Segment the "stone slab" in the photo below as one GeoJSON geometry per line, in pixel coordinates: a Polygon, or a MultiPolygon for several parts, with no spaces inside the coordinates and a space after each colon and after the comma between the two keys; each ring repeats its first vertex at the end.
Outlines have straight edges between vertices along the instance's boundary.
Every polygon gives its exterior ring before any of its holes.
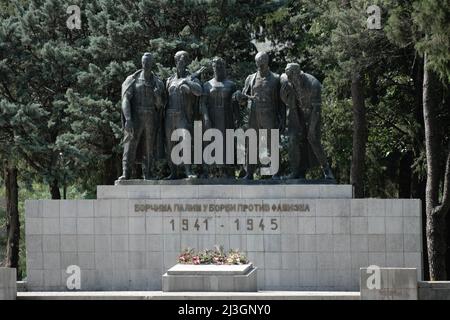
{"type": "Polygon", "coordinates": [[[245,275],[253,268],[253,264],[233,265],[203,265],[181,264],[176,264],[167,271],[167,275],[197,275],[201,276],[205,275],[245,275]]]}
{"type": "Polygon", "coordinates": [[[360,288],[361,296],[361,300],[418,300],[418,274],[416,268],[378,268],[378,270],[369,271],[368,268],[361,268],[360,288]]]}
{"type": "Polygon", "coordinates": [[[168,180],[144,180],[140,179],[132,180],[116,180],[114,185],[290,185],[295,184],[318,185],[324,184],[331,185],[337,185],[335,180],[329,179],[318,179],[314,180],[300,179],[272,179],[250,180],[239,179],[223,178],[212,178],[204,179],[200,178],[198,179],[190,179],[168,180]]]}
{"type": "Polygon", "coordinates": [[[16,274],[16,269],[12,268],[8,268],[0,267],[0,300],[15,300],[16,298],[17,293],[16,274]]]}
{"type": "Polygon", "coordinates": [[[450,300],[450,281],[418,281],[418,296],[419,300],[450,300]]]}
{"type": "Polygon", "coordinates": [[[128,184],[112,186],[103,185],[97,187],[97,199],[168,199],[172,198],[181,199],[283,199],[350,199],[353,197],[353,187],[349,185],[315,184],[289,184],[281,183],[271,184],[267,183],[249,184],[245,183],[221,184],[184,184],[180,183],[176,184],[167,183],[163,184],[149,184],[138,185],[128,184]]]}
{"type": "Polygon", "coordinates": [[[336,198],[342,190],[349,192],[347,186],[322,185],[219,185],[196,185],[132,186],[107,186],[112,193],[127,188],[131,198],[106,198],[94,200],[30,200],[25,203],[25,230],[27,261],[28,291],[67,291],[66,282],[70,275],[66,271],[71,264],[81,268],[81,291],[161,290],[163,274],[176,263],[179,252],[188,247],[200,250],[220,245],[226,249],[241,249],[258,270],[258,285],[261,290],[326,291],[359,291],[360,268],[375,265],[382,267],[416,267],[418,280],[422,279],[422,249],[421,202],[414,199],[362,199],[336,198]]]}
{"type": "MultiPolygon", "coordinates": [[[[175,272],[175,275],[167,273],[164,274],[162,278],[162,287],[164,292],[255,292],[258,290],[257,279],[257,268],[251,266],[246,266],[246,274],[235,274],[233,268],[229,274],[223,272],[223,269],[218,275],[217,271],[213,274],[200,270],[196,270],[189,274],[184,272],[181,274],[175,272]]],[[[240,268],[241,272],[244,269],[240,268]]]]}
{"type": "Polygon", "coordinates": [[[17,281],[17,292],[26,292],[27,290],[27,282],[25,281],[17,281]]]}
{"type": "Polygon", "coordinates": [[[100,292],[90,291],[84,291],[80,292],[18,292],[17,300],[256,300],[261,301],[268,300],[360,300],[360,292],[344,292],[340,291],[336,292],[330,291],[325,292],[317,291],[269,291],[247,292],[173,292],[151,291],[104,291],[100,292]]]}

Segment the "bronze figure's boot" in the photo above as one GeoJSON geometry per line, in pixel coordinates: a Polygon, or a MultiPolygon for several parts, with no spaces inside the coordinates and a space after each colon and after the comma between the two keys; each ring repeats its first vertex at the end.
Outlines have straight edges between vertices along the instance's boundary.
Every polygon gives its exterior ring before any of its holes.
{"type": "Polygon", "coordinates": [[[196,174],[192,172],[191,167],[191,165],[185,165],[185,172],[186,178],[191,179],[196,179],[197,177],[197,175],[196,174]]]}
{"type": "Polygon", "coordinates": [[[248,180],[254,180],[254,176],[253,178],[254,172],[254,165],[248,165],[247,168],[246,175],[241,179],[248,180]]]}
{"type": "Polygon", "coordinates": [[[170,172],[169,176],[165,177],[164,180],[173,180],[180,179],[180,178],[178,174],[178,169],[173,163],[169,163],[170,172]]]}
{"type": "Polygon", "coordinates": [[[124,165],[123,174],[123,175],[118,178],[119,181],[128,180],[130,180],[131,176],[131,172],[130,168],[126,165],[124,165]]]}
{"type": "Polygon", "coordinates": [[[324,174],[325,178],[325,179],[334,180],[335,180],[335,178],[332,172],[330,167],[328,166],[330,165],[326,165],[323,169],[324,174]]]}

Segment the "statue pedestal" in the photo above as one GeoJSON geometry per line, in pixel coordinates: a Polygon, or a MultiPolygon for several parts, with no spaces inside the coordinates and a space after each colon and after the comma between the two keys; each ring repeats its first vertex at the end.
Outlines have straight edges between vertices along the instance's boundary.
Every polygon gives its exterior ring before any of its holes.
{"type": "Polygon", "coordinates": [[[190,179],[168,180],[116,180],[114,185],[186,185],[333,185],[337,187],[342,185],[337,185],[335,180],[327,179],[312,180],[300,179],[273,179],[251,180],[224,178],[214,178],[202,179],[190,179]]]}
{"type": "Polygon", "coordinates": [[[160,180],[139,181],[133,180],[123,181],[122,184],[113,186],[97,186],[97,199],[171,199],[175,198],[184,199],[293,199],[326,199],[349,199],[353,197],[353,187],[350,185],[341,185],[325,184],[321,185],[305,184],[283,183],[283,180],[272,180],[252,181],[245,183],[241,180],[218,179],[218,183],[214,184],[209,182],[205,184],[198,180],[174,180],[170,181],[160,180]]]}
{"type": "Polygon", "coordinates": [[[258,291],[257,280],[257,268],[254,268],[252,264],[238,265],[200,265],[176,264],[165,273],[162,279],[163,287],[163,291],[168,292],[254,292],[258,291]]]}
{"type": "Polygon", "coordinates": [[[186,247],[201,249],[222,245],[226,249],[241,249],[257,269],[257,282],[260,290],[359,291],[360,268],[369,266],[418,268],[418,277],[422,278],[421,200],[407,199],[352,199],[352,185],[285,184],[281,181],[255,184],[230,183],[214,184],[187,184],[183,181],[146,182],[113,186],[98,186],[96,200],[26,200],[26,231],[28,291],[68,290],[66,284],[69,275],[65,270],[72,264],[81,268],[81,290],[161,290],[163,274],[177,262],[178,255],[186,247]]]}

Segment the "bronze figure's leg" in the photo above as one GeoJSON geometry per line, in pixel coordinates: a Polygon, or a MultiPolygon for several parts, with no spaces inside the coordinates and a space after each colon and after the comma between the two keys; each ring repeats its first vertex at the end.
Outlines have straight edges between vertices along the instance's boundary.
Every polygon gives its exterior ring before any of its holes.
{"type": "Polygon", "coordinates": [[[173,131],[176,127],[176,114],[171,113],[167,113],[166,116],[165,122],[166,138],[166,147],[167,145],[166,155],[170,171],[170,175],[164,178],[166,180],[172,180],[179,179],[178,170],[177,166],[173,163],[171,157],[171,153],[172,149],[175,144],[171,141],[171,135],[173,131]]]}
{"type": "Polygon", "coordinates": [[[245,167],[246,174],[245,175],[242,179],[247,180],[253,180],[254,178],[254,174],[256,165],[255,164],[251,164],[249,163],[250,161],[249,152],[250,150],[248,141],[245,142],[246,147],[245,148],[246,152],[245,157],[246,160],[245,167]]]}
{"type": "MultiPolygon", "coordinates": [[[[248,180],[253,180],[254,178],[254,173],[256,168],[256,164],[250,164],[249,153],[250,150],[249,143],[248,139],[246,139],[245,144],[245,176],[241,179],[248,180]]],[[[259,134],[257,123],[256,115],[254,110],[250,110],[248,129],[255,129],[257,133],[257,137],[259,134]]]]}
{"type": "Polygon", "coordinates": [[[290,168],[291,166],[291,173],[287,177],[287,179],[299,179],[304,178],[304,172],[302,175],[301,166],[301,149],[302,141],[300,133],[293,133],[289,135],[288,149],[290,168]]]}
{"type": "MultiPolygon", "coordinates": [[[[134,131],[134,134],[129,141],[124,144],[123,162],[123,175],[118,180],[127,180],[131,178],[132,171],[136,160],[136,154],[139,142],[142,134],[143,128],[140,121],[138,122],[134,131]]],[[[125,139],[127,139],[127,132],[125,139]]]]}
{"type": "MultiPolygon", "coordinates": [[[[193,167],[193,165],[191,164],[184,164],[184,168],[185,178],[191,179],[195,179],[197,178],[197,174],[196,174],[192,171],[193,167]]],[[[193,144],[191,147],[191,155],[193,155],[193,144]]],[[[192,130],[188,130],[191,132],[191,137],[193,137],[192,130]]]]}
{"type": "Polygon", "coordinates": [[[130,134],[127,132],[125,132],[125,136],[123,140],[128,141],[124,143],[124,150],[123,154],[122,163],[123,172],[122,176],[117,179],[120,180],[129,180],[131,176],[132,170],[132,166],[134,162],[131,157],[133,152],[129,152],[132,150],[136,148],[134,139],[130,138],[130,134]]]}
{"type": "Polygon", "coordinates": [[[245,176],[241,179],[248,180],[253,180],[254,178],[254,173],[256,168],[256,164],[252,164],[248,163],[250,162],[249,152],[250,150],[248,141],[246,141],[245,143],[246,145],[246,149],[245,147],[246,152],[245,157],[246,161],[245,168],[246,173],[245,176]]]}
{"type": "MultiPolygon", "coordinates": [[[[267,138],[268,136],[267,143],[268,151],[271,157],[272,155],[272,138],[271,129],[267,129],[267,138]]],[[[272,175],[271,179],[275,180],[279,180],[280,178],[279,170],[278,172],[272,175]]],[[[280,159],[278,159],[279,163],[281,162],[280,159]]],[[[279,143],[275,145],[279,145],[279,143]]]]}
{"type": "Polygon", "coordinates": [[[320,139],[316,130],[313,131],[310,131],[309,135],[308,133],[308,141],[321,166],[324,173],[325,179],[334,179],[334,176],[329,165],[322,145],[320,139]]]}
{"type": "Polygon", "coordinates": [[[145,117],[146,127],[144,133],[144,145],[143,168],[144,180],[150,180],[154,178],[153,171],[152,173],[153,168],[153,164],[155,156],[156,137],[157,133],[155,114],[153,113],[148,113],[145,117]]]}

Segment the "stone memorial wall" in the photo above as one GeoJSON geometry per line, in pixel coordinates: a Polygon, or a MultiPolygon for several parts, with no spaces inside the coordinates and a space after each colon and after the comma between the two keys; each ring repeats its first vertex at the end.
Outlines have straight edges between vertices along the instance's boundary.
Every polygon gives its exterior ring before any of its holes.
{"type": "Polygon", "coordinates": [[[258,285],[260,290],[359,290],[360,268],[369,266],[418,268],[419,281],[422,277],[421,202],[413,199],[352,199],[352,187],[348,185],[136,185],[98,186],[97,200],[26,200],[26,234],[28,291],[67,291],[67,280],[72,274],[66,272],[68,267],[74,265],[80,268],[81,290],[162,290],[162,274],[177,263],[177,257],[182,249],[188,247],[200,249],[223,245],[225,249],[238,248],[246,252],[249,259],[258,269],[258,285]]]}

